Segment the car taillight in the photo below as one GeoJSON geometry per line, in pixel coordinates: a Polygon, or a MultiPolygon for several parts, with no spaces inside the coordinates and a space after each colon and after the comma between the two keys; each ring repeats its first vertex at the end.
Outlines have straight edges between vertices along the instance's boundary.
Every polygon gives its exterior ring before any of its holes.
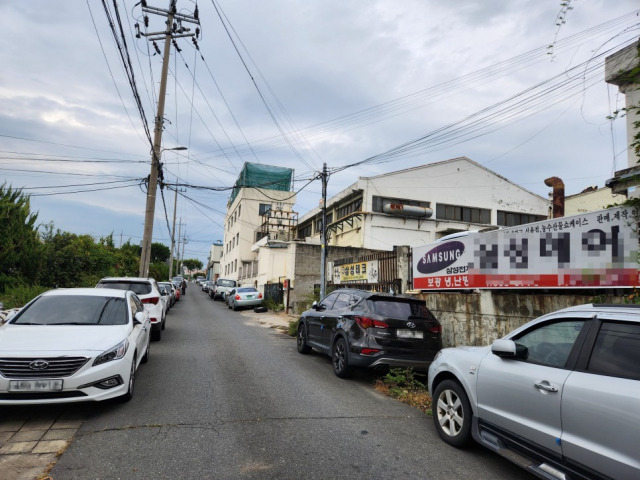
{"type": "Polygon", "coordinates": [[[361,350],[361,354],[364,355],[372,355],[380,352],[382,350],[376,349],[364,348],[361,350]]]}
{"type": "Polygon", "coordinates": [[[438,326],[433,326],[429,328],[429,330],[431,333],[440,334],[442,333],[442,326],[440,325],[436,325],[438,326]]]}
{"type": "Polygon", "coordinates": [[[260,293],[259,292],[258,299],[261,299],[262,298],[262,294],[260,293]]]}
{"type": "Polygon", "coordinates": [[[388,325],[383,321],[373,319],[369,317],[355,316],[354,319],[359,326],[364,329],[371,328],[388,328],[388,325]]]}
{"type": "Polygon", "coordinates": [[[241,300],[241,297],[237,294],[235,297],[236,300],[241,300]]]}
{"type": "Polygon", "coordinates": [[[157,304],[159,301],[159,297],[148,297],[150,298],[141,299],[141,302],[144,304],[157,304]]]}

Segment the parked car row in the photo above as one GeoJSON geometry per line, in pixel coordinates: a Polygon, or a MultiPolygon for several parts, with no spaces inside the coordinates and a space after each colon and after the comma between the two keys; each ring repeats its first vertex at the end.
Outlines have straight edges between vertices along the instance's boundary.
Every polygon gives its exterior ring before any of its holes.
{"type": "Polygon", "coordinates": [[[433,399],[433,422],[438,435],[451,446],[462,448],[474,440],[541,478],[550,479],[640,478],[640,459],[636,445],[640,412],[640,306],[583,305],[548,314],[526,324],[488,347],[460,347],[441,350],[441,326],[424,304],[415,298],[344,289],[332,292],[301,315],[297,332],[297,350],[302,354],[308,354],[312,348],[331,356],[334,373],[340,377],[349,377],[354,367],[382,368],[405,367],[428,371],[428,387],[433,399]]]}
{"type": "Polygon", "coordinates": [[[92,400],[97,401],[115,398],[129,400],[133,397],[136,373],[140,364],[148,362],[152,340],[160,340],[166,324],[167,313],[178,299],[178,291],[171,282],[158,282],[151,278],[109,277],[100,280],[95,288],[75,288],[50,290],[35,298],[9,318],[0,328],[0,404],[16,405],[72,402],[92,400]]]}

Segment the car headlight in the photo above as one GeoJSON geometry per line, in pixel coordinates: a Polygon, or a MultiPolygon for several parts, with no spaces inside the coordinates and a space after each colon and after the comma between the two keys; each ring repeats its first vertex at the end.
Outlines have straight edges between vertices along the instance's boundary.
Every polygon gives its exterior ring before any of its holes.
{"type": "Polygon", "coordinates": [[[128,349],[129,343],[126,339],[120,343],[112,348],[97,356],[93,364],[95,366],[111,361],[119,359],[124,357],[128,349]]]}

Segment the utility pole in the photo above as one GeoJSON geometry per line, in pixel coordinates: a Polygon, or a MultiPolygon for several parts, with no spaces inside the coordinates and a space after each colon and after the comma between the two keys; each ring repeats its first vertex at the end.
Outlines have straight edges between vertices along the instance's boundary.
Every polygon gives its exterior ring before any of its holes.
{"type": "Polygon", "coordinates": [[[182,222],[181,224],[181,219],[180,217],[179,228],[178,237],[177,254],[177,258],[176,260],[177,264],[176,273],[180,275],[182,275],[182,273],[179,269],[180,253],[180,242],[181,228],[182,222]]]}
{"type": "Polygon", "coordinates": [[[171,233],[171,244],[169,276],[170,281],[173,277],[173,264],[175,244],[175,230],[177,207],[177,198],[178,188],[177,183],[175,187],[174,204],[173,221],[171,233]]]}
{"type": "MultiPolygon", "coordinates": [[[[167,17],[165,32],[144,33],[140,32],[139,24],[135,25],[137,38],[144,36],[152,42],[158,54],[159,50],[155,41],[164,38],[165,42],[164,46],[163,59],[157,114],[154,124],[154,139],[151,162],[151,168],[146,201],[145,220],[141,252],[139,277],[148,277],[150,259],[158,177],[161,167],[160,161],[167,77],[171,42],[176,38],[189,36],[194,37],[200,32],[196,28],[196,34],[183,33],[190,30],[181,26],[183,21],[199,24],[197,7],[192,16],[177,13],[176,0],[171,0],[169,10],[164,10],[159,8],[147,6],[146,0],[141,1],[143,12],[150,13],[167,17]]],[[[145,15],[145,25],[148,25],[148,17],[145,15]]]]}
{"type": "Polygon", "coordinates": [[[174,198],[174,204],[173,221],[171,235],[171,249],[170,254],[169,277],[170,281],[173,277],[173,259],[175,243],[175,223],[176,219],[177,201],[177,186],[176,186],[174,198]]]}
{"type": "Polygon", "coordinates": [[[325,298],[326,282],[326,249],[327,251],[326,240],[327,233],[326,220],[327,182],[328,180],[327,167],[326,163],[323,163],[323,170],[321,175],[322,185],[322,219],[321,242],[321,261],[320,284],[320,299],[325,298]]]}

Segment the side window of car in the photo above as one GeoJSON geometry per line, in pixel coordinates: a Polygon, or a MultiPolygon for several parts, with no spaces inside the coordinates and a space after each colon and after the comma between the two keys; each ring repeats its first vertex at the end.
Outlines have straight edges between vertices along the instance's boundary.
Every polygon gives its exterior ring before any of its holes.
{"type": "Polygon", "coordinates": [[[338,295],[338,292],[333,292],[322,300],[319,305],[324,305],[326,310],[330,310],[332,309],[336,299],[338,295]]]}
{"type": "Polygon", "coordinates": [[[349,307],[352,307],[352,309],[356,309],[357,304],[361,301],[361,297],[357,295],[353,294],[349,296],[349,307]]]}
{"type": "Polygon", "coordinates": [[[129,296],[128,299],[128,305],[131,313],[131,317],[132,319],[134,318],[137,311],[137,308],[134,302],[133,297],[134,296],[129,296]]]}
{"type": "Polygon", "coordinates": [[[640,380],[640,324],[620,322],[604,322],[600,329],[587,368],[589,372],[611,376],[628,378],[640,380]]]}
{"type": "Polygon", "coordinates": [[[132,296],[131,299],[132,299],[136,309],[133,313],[141,312],[145,311],[143,305],[137,296],[132,296]]]}
{"type": "Polygon", "coordinates": [[[584,325],[584,320],[574,319],[544,324],[526,332],[514,339],[517,345],[526,347],[526,356],[523,360],[527,362],[560,368],[564,367],[575,342],[580,332],[584,325]]]}
{"type": "Polygon", "coordinates": [[[339,293],[334,304],[332,309],[335,310],[347,308],[350,304],[350,294],[346,293],[339,293]]]}

